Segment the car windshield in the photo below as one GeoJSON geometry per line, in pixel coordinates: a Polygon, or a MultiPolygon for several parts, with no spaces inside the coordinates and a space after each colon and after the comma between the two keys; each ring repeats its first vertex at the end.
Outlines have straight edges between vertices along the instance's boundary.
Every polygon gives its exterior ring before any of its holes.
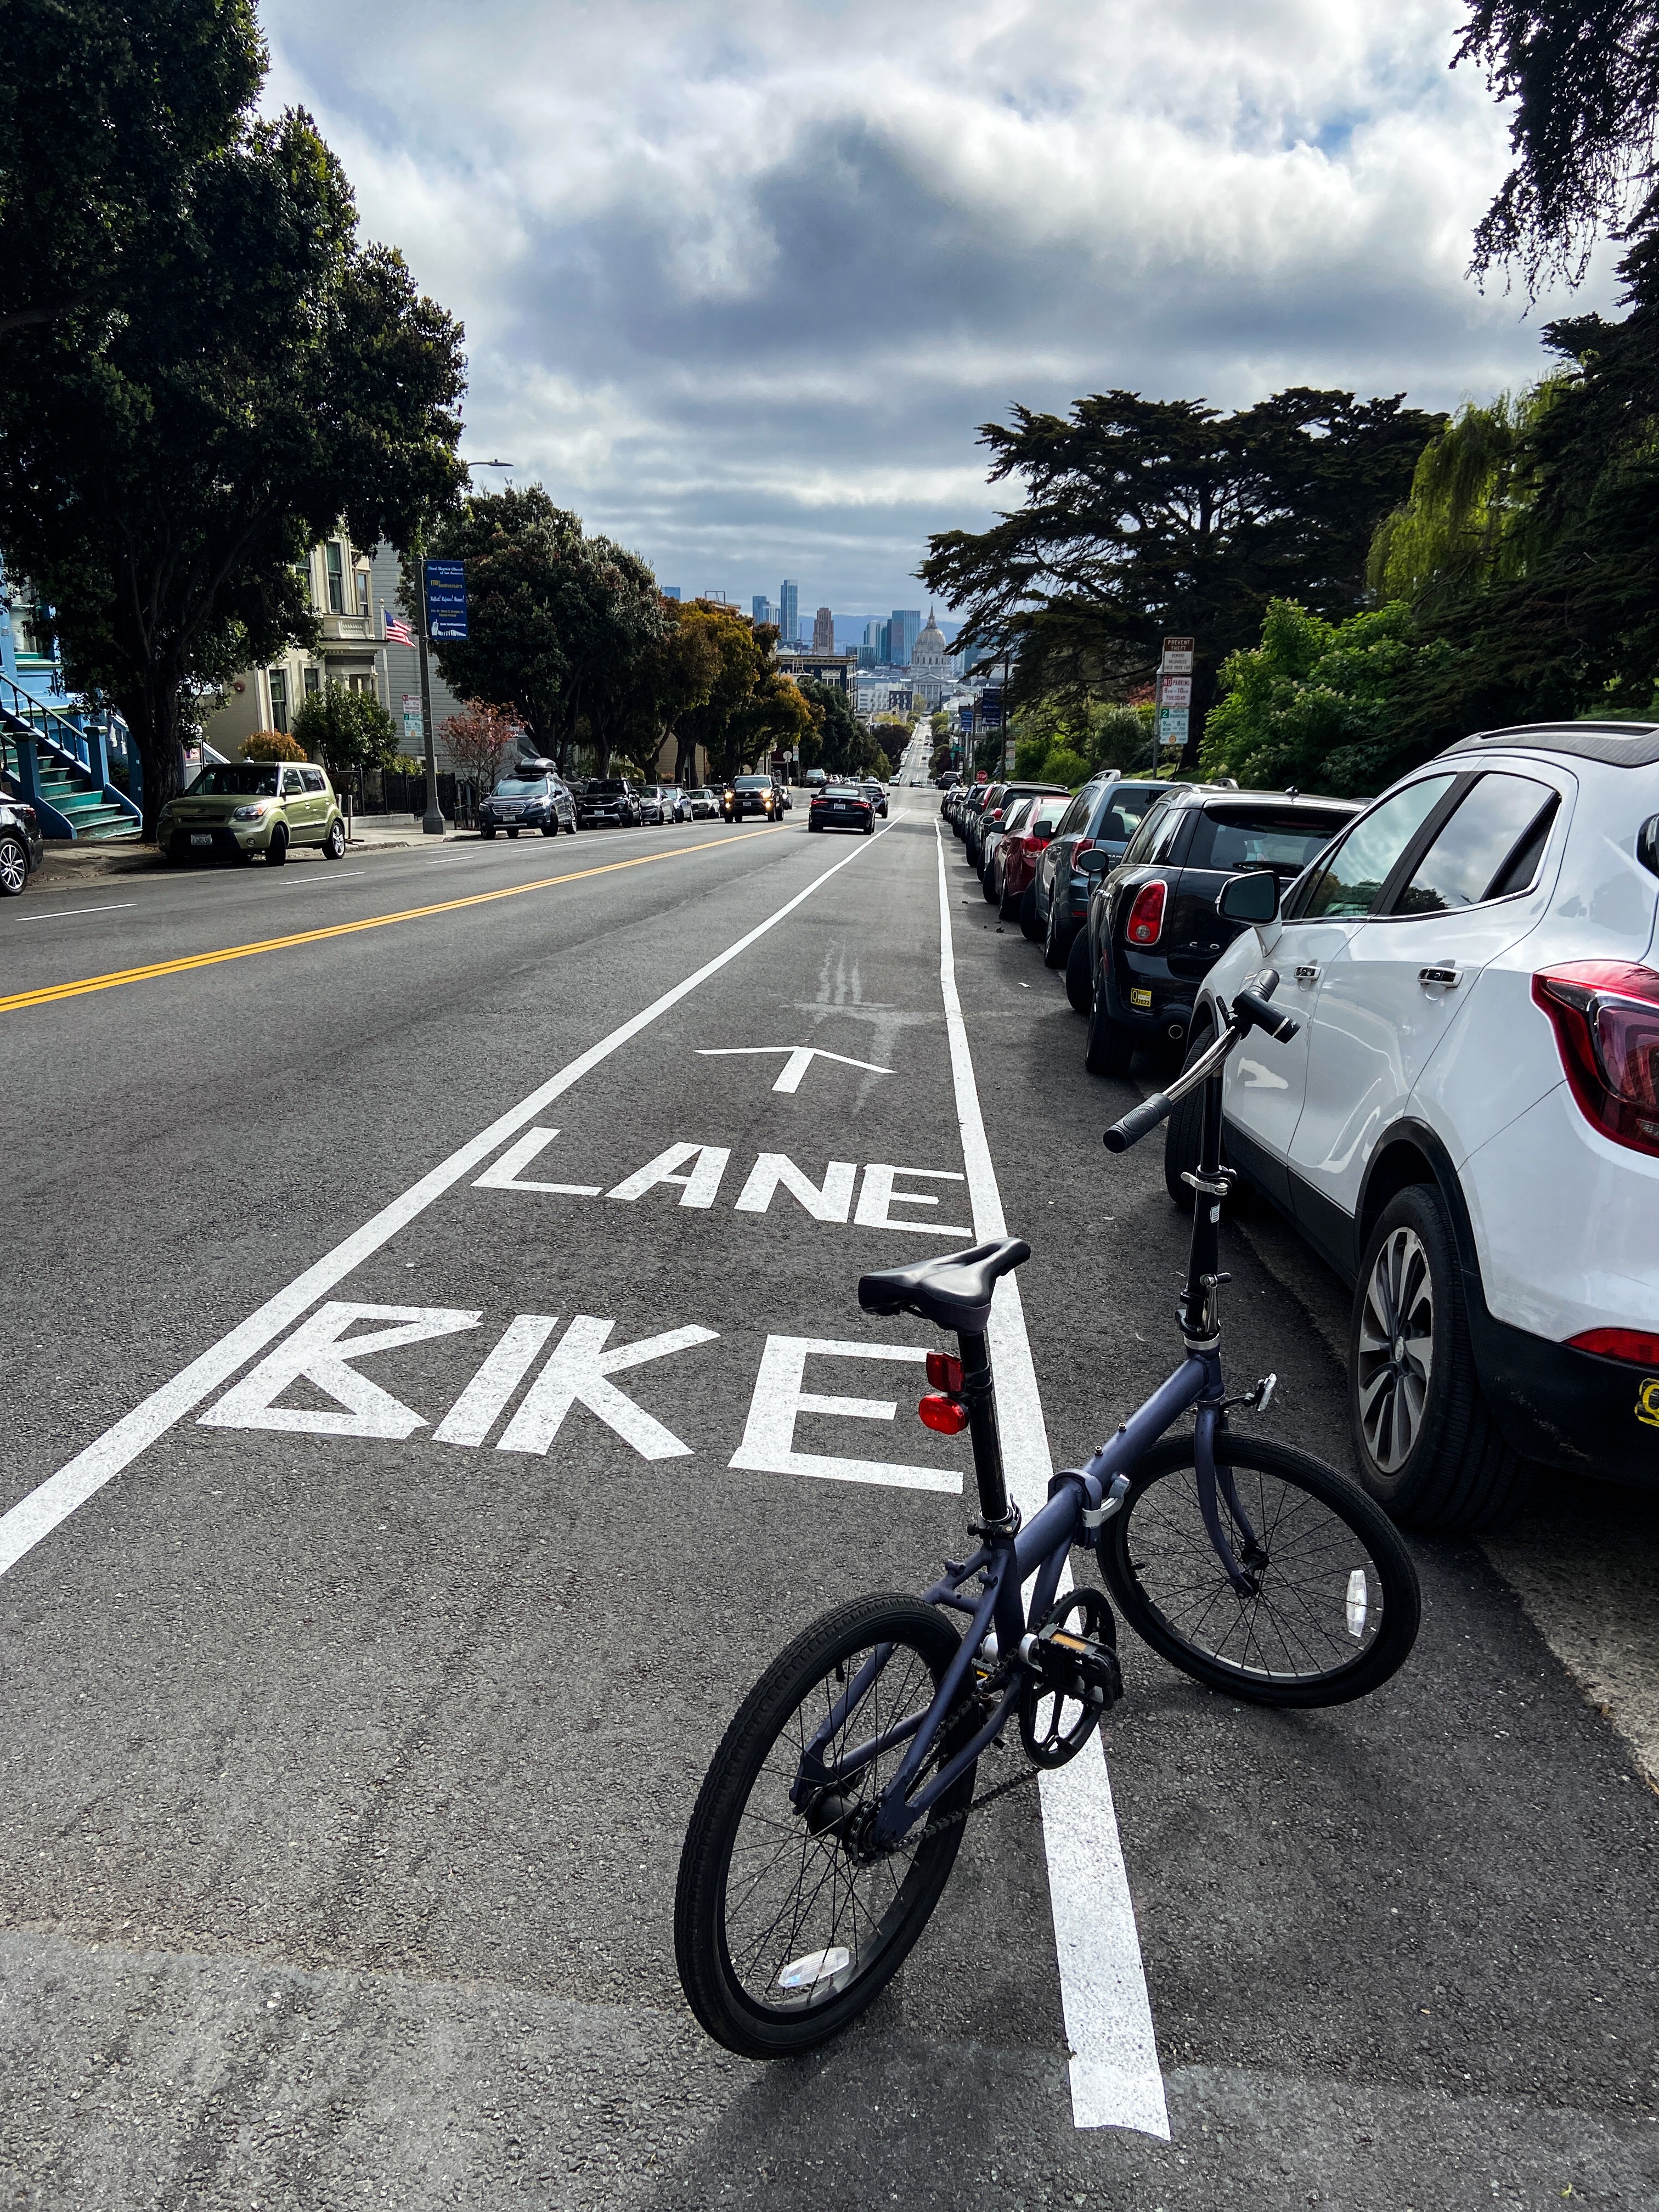
{"type": "Polygon", "coordinates": [[[1271,866],[1279,873],[1297,874],[1330,842],[1351,817],[1347,808],[1323,810],[1276,811],[1267,809],[1200,814],[1184,865],[1195,868],[1232,870],[1271,866]]]}
{"type": "Polygon", "coordinates": [[[771,778],[759,775],[738,775],[735,780],[734,787],[738,790],[767,790],[771,788],[771,778]]]}
{"type": "Polygon", "coordinates": [[[244,797],[277,795],[279,770],[276,763],[234,763],[210,766],[202,772],[190,787],[190,795],[236,796],[244,797]]]}
{"type": "Polygon", "coordinates": [[[625,788],[623,781],[616,779],[594,779],[588,783],[587,791],[590,795],[612,795],[621,793],[625,788]]]}
{"type": "Polygon", "coordinates": [[[520,796],[542,793],[544,781],[539,777],[532,778],[502,776],[495,787],[495,795],[506,796],[520,796]]]}

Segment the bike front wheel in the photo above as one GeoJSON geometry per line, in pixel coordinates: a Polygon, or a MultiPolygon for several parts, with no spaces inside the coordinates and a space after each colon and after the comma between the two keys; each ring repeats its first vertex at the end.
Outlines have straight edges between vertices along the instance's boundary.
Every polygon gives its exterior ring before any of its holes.
{"type": "Polygon", "coordinates": [[[1231,1577],[1206,1525],[1191,1437],[1162,1442],[1133,1468],[1123,1507],[1100,1531],[1100,1572],[1130,1626],[1163,1656],[1200,1681],[1243,1701],[1279,1707],[1330,1706],[1369,1693],[1397,1671],[1412,1650],[1419,1621],[1420,1597],[1415,1569],[1395,1528],[1370,1498],[1324,1463],[1287,1446],[1223,1431],[1216,1439],[1218,1526],[1241,1571],[1242,1589],[1231,1577]]]}
{"type": "MultiPolygon", "coordinates": [[[[808,2049],[840,2032],[876,1998],[920,1936],[951,1871],[975,1777],[970,1765],[891,1853],[873,1854],[865,1846],[873,1806],[900,1764],[960,1642],[940,1613],[908,1595],[856,1600],[821,1617],[771,1664],[740,1708],[714,1756],[696,1802],[683,1850],[675,1904],[675,1948],[682,1986],[693,2012],[711,2037],[739,2055],[766,2059],[808,2049]],[[833,1779],[804,1806],[791,1798],[805,1753],[822,1736],[817,1753],[833,1779]],[[837,1709],[868,1669],[857,1701],[837,1717],[837,1709]]],[[[920,1781],[941,1765],[961,1729],[943,1730],[920,1781]]]]}

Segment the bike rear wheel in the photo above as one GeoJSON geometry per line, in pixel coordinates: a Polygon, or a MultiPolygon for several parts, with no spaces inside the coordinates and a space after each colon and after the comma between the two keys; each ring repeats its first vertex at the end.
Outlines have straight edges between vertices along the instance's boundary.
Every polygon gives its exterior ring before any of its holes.
{"type": "Polygon", "coordinates": [[[1123,1508],[1101,1530],[1099,1564],[1103,1577],[1130,1626],[1162,1656],[1200,1681],[1243,1701],[1279,1707],[1328,1706],[1366,1694],[1392,1676],[1413,1649],[1421,1600],[1414,1567],[1396,1531],[1370,1498],[1324,1463],[1288,1446],[1223,1431],[1216,1439],[1219,1528],[1253,1587],[1242,1592],[1231,1583],[1204,1522],[1192,1437],[1166,1439],[1133,1468],[1123,1508]]]}
{"type": "MultiPolygon", "coordinates": [[[[920,1936],[943,1889],[959,1846],[976,1770],[970,1766],[893,1853],[866,1857],[858,1848],[859,1828],[904,1757],[909,1736],[874,1756],[804,1809],[790,1802],[803,1753],[865,1662],[887,1645],[889,1660],[822,1748],[828,1766],[928,1709],[959,1640],[940,1613],[907,1595],[858,1599],[821,1617],[774,1662],[744,1701],[715,1753],[700,1792],[683,1848],[675,1905],[675,1949],[682,1985],[694,2014],[713,2038],[738,2054],[765,2059],[808,2049],[837,2033],[875,2000],[920,1936]]],[[[922,1778],[950,1754],[940,1744],[922,1778]]]]}

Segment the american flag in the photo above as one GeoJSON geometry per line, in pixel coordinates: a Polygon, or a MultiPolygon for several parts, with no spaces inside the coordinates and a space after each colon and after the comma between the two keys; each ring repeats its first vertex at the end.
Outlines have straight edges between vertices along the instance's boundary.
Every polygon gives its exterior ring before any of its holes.
{"type": "Polygon", "coordinates": [[[411,627],[407,622],[383,605],[382,611],[385,627],[385,641],[397,642],[412,648],[417,641],[411,627]]]}

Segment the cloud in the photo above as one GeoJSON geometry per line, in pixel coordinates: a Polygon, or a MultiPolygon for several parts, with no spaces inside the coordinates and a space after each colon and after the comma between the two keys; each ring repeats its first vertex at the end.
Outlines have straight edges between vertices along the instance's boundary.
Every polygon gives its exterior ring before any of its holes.
{"type": "MultiPolygon", "coordinates": [[[[342,35],[339,11],[316,0],[271,0],[270,101],[310,106],[355,180],[367,233],[399,244],[422,283],[467,321],[471,363],[468,452],[503,457],[650,559],[663,581],[749,596],[798,576],[802,602],[850,613],[916,603],[913,571],[931,530],[983,526],[994,510],[975,430],[1018,400],[1050,409],[1111,386],[1236,406],[1288,383],[1334,385],[1443,406],[1535,374],[1548,302],[1527,318],[1521,299],[1466,278],[1471,230],[1506,166],[1506,125],[1474,72],[1450,70],[1457,0],[1412,0],[1383,12],[1357,0],[1179,0],[1152,11],[1122,0],[940,0],[925,11],[855,0],[759,10],[743,22],[702,0],[407,2],[396,40],[342,35]]],[[[1611,294],[1604,256],[1585,296],[1601,305],[1611,294]]]]}

